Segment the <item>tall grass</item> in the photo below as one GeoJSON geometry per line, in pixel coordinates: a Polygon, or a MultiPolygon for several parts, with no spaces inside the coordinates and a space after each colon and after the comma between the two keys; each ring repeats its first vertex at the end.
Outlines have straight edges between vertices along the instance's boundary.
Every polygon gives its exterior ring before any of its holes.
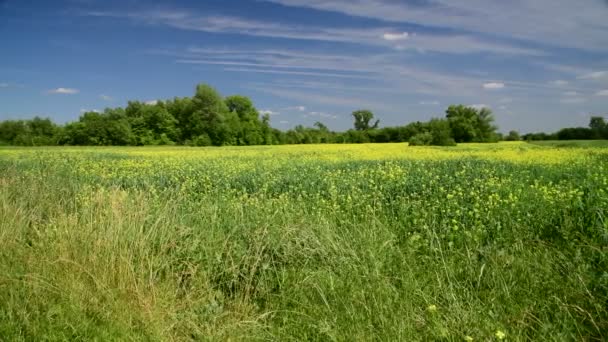
{"type": "Polygon", "coordinates": [[[160,156],[138,154],[140,150],[84,150],[76,154],[62,149],[0,152],[0,340],[45,340],[404,340],[492,340],[504,336],[508,340],[605,340],[608,336],[608,228],[604,217],[608,202],[605,154],[573,149],[577,162],[550,164],[498,161],[466,155],[462,149],[450,150],[455,158],[423,160],[404,158],[325,160],[321,147],[317,156],[276,148],[274,160],[263,159],[246,147],[225,158],[209,156],[211,149],[165,150],[188,154],[164,165],[160,156]]]}

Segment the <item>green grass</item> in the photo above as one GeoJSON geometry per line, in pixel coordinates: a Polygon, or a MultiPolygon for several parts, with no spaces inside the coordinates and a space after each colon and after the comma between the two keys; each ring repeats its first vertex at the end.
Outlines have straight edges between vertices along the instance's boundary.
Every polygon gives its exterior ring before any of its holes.
{"type": "Polygon", "coordinates": [[[15,341],[50,340],[160,340],[385,341],[463,341],[468,335],[478,341],[497,340],[497,331],[505,332],[505,340],[600,341],[608,339],[608,229],[605,217],[608,206],[606,155],[586,149],[567,151],[581,160],[559,164],[517,163],[466,156],[467,147],[446,150],[457,158],[423,160],[403,158],[325,160],[322,146],[317,155],[288,148],[247,148],[228,150],[223,158],[212,155],[217,149],[157,149],[174,155],[139,155],[139,149],[0,149],[0,340],[15,341]]]}
{"type": "Polygon", "coordinates": [[[608,140],[550,140],[548,141],[533,141],[530,143],[538,145],[552,147],[568,147],[591,148],[608,148],[608,140]]]}

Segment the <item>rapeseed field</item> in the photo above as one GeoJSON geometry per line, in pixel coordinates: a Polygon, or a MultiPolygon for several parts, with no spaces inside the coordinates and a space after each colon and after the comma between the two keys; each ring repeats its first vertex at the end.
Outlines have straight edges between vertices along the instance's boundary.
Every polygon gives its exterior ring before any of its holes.
{"type": "Polygon", "coordinates": [[[556,147],[518,143],[466,144],[451,148],[411,147],[401,144],[328,145],[201,148],[173,147],[123,148],[50,147],[46,148],[0,148],[0,340],[159,340],[382,341],[607,340],[608,334],[608,149],[597,147],[556,147]]]}

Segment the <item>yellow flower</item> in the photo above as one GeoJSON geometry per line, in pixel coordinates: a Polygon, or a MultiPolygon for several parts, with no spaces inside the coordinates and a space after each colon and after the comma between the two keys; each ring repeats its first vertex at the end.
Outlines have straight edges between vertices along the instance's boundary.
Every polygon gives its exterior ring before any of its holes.
{"type": "Polygon", "coordinates": [[[500,339],[498,340],[503,340],[506,336],[506,335],[503,331],[499,330],[497,330],[495,334],[496,338],[500,339]]]}
{"type": "Polygon", "coordinates": [[[467,336],[464,337],[464,340],[468,342],[472,342],[474,339],[472,337],[467,335],[467,336]]]}
{"type": "Polygon", "coordinates": [[[431,312],[436,312],[437,310],[437,306],[433,304],[431,306],[430,304],[427,308],[428,311],[431,312]]]}

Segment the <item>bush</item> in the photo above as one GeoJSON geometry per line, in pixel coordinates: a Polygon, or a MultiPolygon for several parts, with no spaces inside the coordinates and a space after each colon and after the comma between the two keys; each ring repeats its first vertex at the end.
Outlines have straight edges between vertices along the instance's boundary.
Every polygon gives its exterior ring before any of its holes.
{"type": "Polygon", "coordinates": [[[417,134],[411,138],[410,138],[409,142],[409,146],[430,146],[433,141],[433,135],[429,132],[423,132],[425,133],[421,133],[417,134]]]}

